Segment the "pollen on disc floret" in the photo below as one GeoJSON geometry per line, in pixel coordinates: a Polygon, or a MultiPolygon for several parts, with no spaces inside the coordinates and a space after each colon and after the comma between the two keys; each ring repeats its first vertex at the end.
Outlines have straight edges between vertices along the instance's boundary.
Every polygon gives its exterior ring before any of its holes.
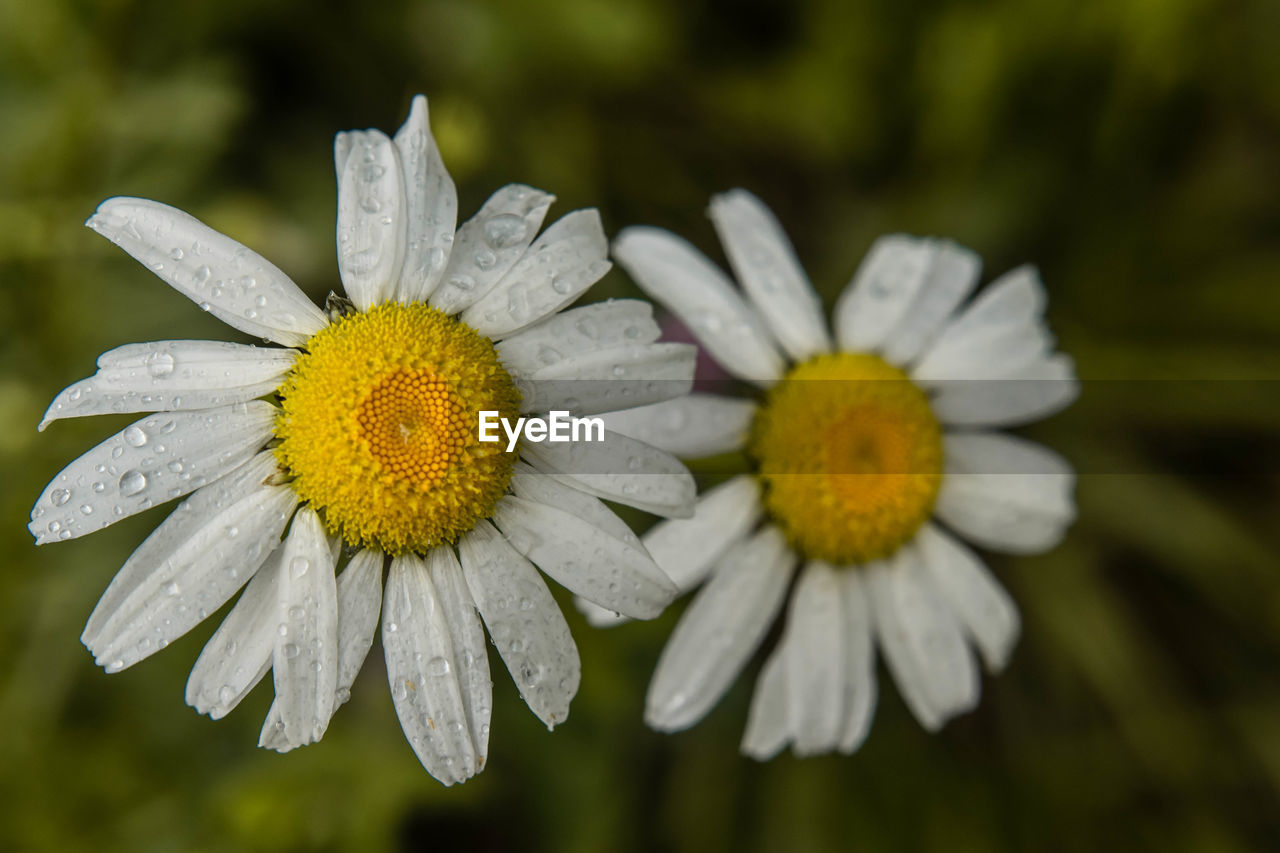
{"type": "Polygon", "coordinates": [[[943,457],[941,431],[924,392],[902,372],[875,355],[858,353],[823,354],[797,366],[769,392],[753,423],[748,449],[758,466],[766,506],[793,545],[806,556],[839,564],[858,563],[886,557],[911,538],[930,515],[940,486],[943,457]]]}
{"type": "Polygon", "coordinates": [[[498,443],[480,443],[476,426],[479,410],[497,411],[504,417],[515,417],[521,398],[490,340],[438,310],[421,304],[390,303],[347,315],[312,337],[280,389],[283,407],[276,423],[277,457],[293,480],[292,487],[321,514],[327,528],[351,546],[373,547],[392,554],[426,550],[458,538],[491,512],[510,482],[515,458],[498,443]]]}

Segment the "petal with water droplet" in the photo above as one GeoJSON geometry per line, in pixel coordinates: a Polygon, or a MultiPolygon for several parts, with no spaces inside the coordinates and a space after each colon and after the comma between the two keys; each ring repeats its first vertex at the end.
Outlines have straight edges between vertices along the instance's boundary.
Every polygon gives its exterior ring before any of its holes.
{"type": "Polygon", "coordinates": [[[39,425],[40,431],[57,419],[103,414],[206,409],[251,400],[274,390],[295,363],[297,350],[257,347],[217,341],[160,341],[119,347],[100,356],[96,375],[69,385],[52,402],[39,425]]]}
{"type": "Polygon", "coordinates": [[[534,566],[521,555],[486,521],[482,521],[460,540],[459,553],[467,586],[495,644],[522,696],[533,712],[550,728],[565,721],[580,680],[580,662],[577,650],[562,613],[534,566]]]}
{"type": "Polygon", "coordinates": [[[554,410],[564,410],[576,415],[586,415],[660,402],[685,395],[692,388],[696,357],[696,346],[678,343],[658,343],[642,345],[627,345],[571,355],[531,373],[515,376],[522,395],[521,412],[545,413],[554,410]]]}
{"type": "Polygon", "coordinates": [[[507,337],[497,344],[497,349],[504,366],[518,374],[529,374],[573,355],[630,344],[641,345],[656,342],[662,333],[653,318],[652,304],[642,300],[622,299],[595,303],[559,312],[539,323],[507,337]]]}
{"type": "Polygon", "coordinates": [[[336,237],[339,272],[347,295],[358,308],[366,310],[391,298],[403,264],[406,242],[406,203],[400,156],[397,148],[383,132],[372,130],[347,132],[350,146],[339,182],[336,237]]]}
{"type": "Polygon", "coordinates": [[[127,579],[145,572],[145,576],[105,619],[96,611],[89,624],[102,620],[102,627],[87,644],[99,664],[114,672],[126,668],[182,635],[219,608],[244,585],[279,543],[280,535],[298,499],[287,486],[259,486],[247,494],[220,507],[203,497],[205,490],[188,501],[182,516],[200,516],[206,522],[171,549],[164,546],[174,544],[174,529],[187,527],[187,517],[179,517],[168,530],[163,524],[120,570],[121,587],[127,586],[127,579]],[[226,534],[231,527],[239,531],[235,538],[226,534]]]}
{"type": "Polygon", "coordinates": [[[283,272],[258,254],[174,207],[144,199],[120,197],[105,200],[85,224],[118,245],[166,282],[229,325],[256,337],[266,338],[288,346],[300,345],[327,324],[324,315],[283,272]]]}
{"type": "Polygon", "coordinates": [[[318,741],[326,729],[334,707],[338,670],[337,590],[330,544],[317,514],[307,505],[297,512],[284,544],[277,593],[276,621],[278,626],[272,656],[273,680],[286,740],[292,748],[318,741]]]}
{"type": "Polygon", "coordinates": [[[276,408],[265,402],[257,401],[209,410],[160,414],[141,419],[82,455],[52,479],[35,505],[29,527],[38,544],[85,535],[158,504],[186,494],[230,472],[248,460],[270,437],[276,408]],[[88,515],[79,509],[82,504],[92,508],[88,515]],[[155,436],[162,436],[164,441],[150,441],[155,436]],[[170,465],[178,461],[177,471],[170,465]]]}
{"type": "Polygon", "coordinates": [[[650,619],[659,615],[678,593],[677,588],[642,548],[619,539],[564,509],[508,495],[500,501],[494,511],[493,521],[516,549],[564,587],[610,610],[638,619],[650,619]]]}
{"type": "Polygon", "coordinates": [[[688,517],[692,514],[696,495],[696,486],[690,473],[680,461],[670,454],[621,434],[606,431],[604,441],[554,442],[534,443],[526,441],[520,445],[521,457],[538,470],[574,487],[593,495],[668,517],[688,517]]]}
{"type": "Polygon", "coordinates": [[[402,164],[405,189],[406,239],[403,269],[391,295],[393,299],[404,302],[425,302],[442,280],[453,242],[457,216],[457,198],[454,184],[445,167],[429,126],[427,98],[418,94],[413,100],[409,117],[393,138],[402,164]]]}
{"type": "Polygon", "coordinates": [[[461,313],[460,318],[478,332],[494,339],[504,337],[543,320],[571,303],[609,270],[608,246],[598,211],[593,208],[573,212],[556,221],[540,235],[509,271],[490,291],[461,313]]]}
{"type": "MultiPolygon", "coordinates": [[[[408,554],[392,559],[383,608],[383,640],[387,674],[396,711],[407,739],[427,771],[447,786],[464,781],[479,771],[477,753],[458,675],[457,659],[450,623],[426,562],[416,555],[408,554]]],[[[434,561],[454,559],[449,548],[433,548],[434,561]]]]}
{"type": "Polygon", "coordinates": [[[253,577],[230,612],[202,650],[187,680],[185,701],[201,713],[218,720],[234,709],[270,669],[272,653],[277,635],[278,586],[283,548],[276,548],[253,577]]]}
{"type": "Polygon", "coordinates": [[[539,229],[547,211],[554,200],[554,196],[524,185],[510,184],[493,193],[476,214],[458,229],[442,281],[431,294],[430,303],[448,314],[455,314],[467,308],[484,296],[501,280],[523,255],[539,229]],[[499,218],[518,218],[524,226],[519,240],[504,240],[496,248],[486,234],[486,225],[499,218]]]}

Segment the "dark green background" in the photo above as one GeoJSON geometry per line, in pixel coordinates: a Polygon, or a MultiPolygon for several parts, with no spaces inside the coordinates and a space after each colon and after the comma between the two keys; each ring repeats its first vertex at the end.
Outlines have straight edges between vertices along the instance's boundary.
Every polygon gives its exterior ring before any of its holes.
{"type": "MultiPolygon", "coordinates": [[[[1280,849],[1280,449],[1280,4],[1269,0],[1005,0],[1001,2],[520,0],[389,3],[1,1],[0,17],[0,544],[0,848],[8,850],[644,850],[1239,851],[1280,849]],[[58,468],[123,423],[100,418],[33,429],[53,393],[92,371],[95,354],[125,342],[229,333],[80,223],[105,196],[151,196],[185,209],[271,258],[318,300],[335,285],[331,137],[342,128],[399,126],[416,91],[430,95],[433,124],[466,216],[499,184],[520,180],[559,194],[556,212],[599,205],[610,233],[637,221],[672,227],[720,258],[704,209],[712,192],[745,185],[776,209],[829,305],[876,234],[894,230],[950,236],[982,253],[992,274],[1027,260],[1040,264],[1051,293],[1050,320],[1086,382],[1075,408],[1027,432],[1064,452],[1080,470],[1080,519],[1061,548],[1040,558],[990,560],[1023,608],[1024,635],[1007,673],[985,683],[982,706],[931,737],[912,720],[887,678],[870,739],[858,756],[755,764],[736,755],[755,667],[699,728],[670,738],[648,733],[639,719],[648,675],[679,607],[655,623],[596,633],[571,613],[585,675],[569,722],[548,734],[521,703],[495,654],[495,712],[488,770],[464,787],[446,791],[423,771],[398,730],[377,648],[322,743],[282,757],[254,747],[271,691],[262,686],[229,719],[213,724],[182,704],[184,677],[214,622],[117,677],[98,671],[76,638],[98,594],[162,510],[38,552],[24,526],[33,499],[58,468]]],[[[592,295],[633,293],[617,271],[592,295]]]]}

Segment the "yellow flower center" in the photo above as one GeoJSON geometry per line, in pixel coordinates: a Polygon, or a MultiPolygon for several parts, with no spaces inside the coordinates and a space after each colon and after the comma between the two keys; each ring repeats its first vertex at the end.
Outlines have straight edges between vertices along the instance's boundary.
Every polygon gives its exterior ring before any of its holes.
{"type": "Polygon", "coordinates": [[[510,482],[515,455],[505,452],[505,444],[478,442],[478,411],[491,410],[514,419],[521,399],[510,376],[501,365],[492,342],[459,321],[424,305],[390,303],[343,317],[312,337],[281,387],[282,411],[276,422],[277,458],[293,479],[292,488],[320,514],[328,530],[353,546],[373,547],[391,554],[425,550],[455,540],[490,514],[510,482]]]}
{"type": "Polygon", "coordinates": [[[748,447],[763,481],[765,506],[793,544],[805,556],[840,564],[859,563],[886,557],[911,538],[930,515],[940,485],[943,456],[941,432],[924,393],[901,371],[872,354],[839,353],[818,356],[796,367],[770,391],[755,418],[748,447]]]}

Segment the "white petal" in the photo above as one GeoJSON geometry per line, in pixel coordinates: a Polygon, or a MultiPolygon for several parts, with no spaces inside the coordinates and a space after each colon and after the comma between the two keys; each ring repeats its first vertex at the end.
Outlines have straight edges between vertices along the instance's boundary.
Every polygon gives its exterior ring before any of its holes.
{"type": "Polygon", "coordinates": [[[405,186],[406,242],[402,272],[391,297],[403,302],[425,302],[442,279],[453,241],[457,217],[457,198],[454,184],[445,167],[429,126],[427,99],[419,94],[413,100],[409,117],[393,138],[400,157],[405,186]]]}
{"type": "Polygon", "coordinates": [[[953,320],[947,324],[935,341],[924,350],[911,372],[912,378],[924,383],[932,383],[946,380],[1000,378],[1038,360],[1053,347],[1053,340],[1041,321],[1046,301],[1043,286],[1034,267],[1023,266],[1003,275],[984,290],[953,320]]]}
{"type": "Polygon", "coordinates": [[[661,655],[646,698],[645,723],[660,731],[677,731],[695,724],[717,703],[759,645],[782,604],[795,561],[778,529],[768,526],[751,539],[740,543],[721,558],[710,581],[698,594],[682,616],[661,655]]]}
{"type": "Polygon", "coordinates": [[[640,541],[628,525],[599,499],[537,471],[525,463],[517,462],[513,474],[510,487],[513,494],[521,498],[565,510],[627,544],[641,548],[640,541]]]}
{"type": "Polygon", "coordinates": [[[993,433],[949,434],[944,437],[946,468],[935,511],[945,523],[972,541],[991,549],[1013,553],[1039,553],[1058,544],[1076,515],[1073,496],[1075,475],[1068,463],[1057,454],[1040,445],[1016,437],[993,433]]]}
{"type": "Polygon", "coordinates": [[[768,658],[755,685],[749,711],[747,723],[740,749],[742,753],[758,761],[766,761],[775,756],[790,740],[787,663],[787,653],[784,645],[780,643],[768,658]]]}
{"type": "Polygon", "coordinates": [[[540,321],[571,303],[610,269],[611,265],[607,258],[608,246],[598,211],[594,209],[573,211],[554,223],[542,233],[510,270],[490,291],[461,313],[460,319],[481,334],[494,338],[501,338],[540,321]]]}
{"type": "Polygon", "coordinates": [[[900,549],[889,565],[877,564],[868,568],[878,636],[888,665],[908,705],[923,727],[932,732],[952,717],[975,707],[980,687],[979,676],[961,629],[939,597],[912,548],[907,546],[900,549]]]}
{"type": "Polygon", "coordinates": [[[633,226],[623,230],[613,244],[613,255],[642,289],[678,316],[721,367],[734,376],[767,387],[782,376],[785,364],[757,315],[744,301],[727,277],[699,251],[681,238],[661,229],[633,226]]]}
{"type": "Polygon", "coordinates": [[[365,549],[357,553],[337,579],[338,621],[338,671],[335,701],[335,709],[349,700],[351,688],[370,650],[378,623],[382,597],[382,574],[384,555],[379,551],[365,549]]]}
{"type": "Polygon", "coordinates": [[[550,206],[555,200],[554,196],[524,185],[512,184],[498,190],[487,200],[478,213],[458,229],[443,280],[430,296],[430,304],[449,314],[455,314],[465,309],[489,292],[523,255],[537,233],[550,206]]]}
{"type": "Polygon", "coordinates": [[[522,395],[521,411],[528,412],[569,411],[576,415],[586,415],[649,404],[683,396],[692,388],[697,349],[693,345],[677,343],[659,343],[642,345],[629,345],[572,355],[553,365],[544,367],[530,374],[516,375],[517,386],[522,395]]]}
{"type": "Polygon", "coordinates": [[[638,619],[654,619],[676,597],[678,590],[642,548],[626,543],[564,509],[507,495],[495,507],[493,520],[513,547],[564,587],[608,609],[638,619]]]}
{"type": "MultiPolygon", "coordinates": [[[[449,623],[425,562],[414,554],[393,558],[387,584],[383,620],[383,639],[388,679],[396,711],[407,739],[427,771],[446,785],[464,781],[478,772],[477,756],[458,678],[456,656],[449,623]]],[[[449,550],[437,547],[432,553],[449,550]]]]}
{"type": "Polygon", "coordinates": [[[292,367],[298,353],[291,349],[263,348],[216,341],[161,341],[120,347],[99,356],[97,374],[68,386],[53,400],[37,429],[42,430],[57,419],[103,414],[211,408],[250,400],[274,390],[292,367]]]}
{"type": "Polygon", "coordinates": [[[540,471],[576,488],[606,499],[669,517],[687,517],[692,514],[696,492],[692,476],[680,461],[669,454],[623,435],[606,431],[604,441],[544,443],[521,441],[520,455],[540,471]]]}
{"type": "Polygon", "coordinates": [[[326,729],[334,708],[338,671],[338,633],[337,592],[331,548],[319,518],[311,507],[303,507],[296,515],[284,545],[277,595],[276,623],[278,627],[272,659],[276,696],[287,742],[294,747],[318,741],[326,729]]]}
{"type": "Polygon", "coordinates": [[[123,197],[105,200],[85,225],[111,240],[183,294],[226,323],[252,336],[266,338],[288,346],[300,345],[326,325],[325,316],[285,274],[261,256],[178,209],[149,200],[123,197]]]}
{"type": "MultiPolygon", "coordinates": [[[[175,543],[171,530],[157,529],[159,544],[148,539],[117,575],[122,589],[128,585],[127,577],[146,575],[105,619],[97,610],[89,623],[102,620],[102,627],[88,644],[98,664],[113,672],[126,668],[178,638],[228,601],[253,575],[279,543],[280,535],[296,504],[297,497],[287,486],[262,486],[222,506],[203,498],[208,489],[188,500],[185,515],[200,514],[207,522],[182,541],[175,543]]],[[[185,518],[180,517],[174,527],[186,527],[185,518]]]]}
{"type": "Polygon", "coordinates": [[[931,241],[898,234],[880,237],[872,246],[836,303],[833,317],[839,348],[848,351],[875,351],[882,347],[895,327],[902,322],[925,283],[937,246],[931,241]]]}
{"type": "Polygon", "coordinates": [[[564,721],[580,681],[580,663],[577,650],[562,613],[533,565],[516,551],[488,522],[482,521],[460,540],[459,552],[467,584],[490,634],[522,696],[533,712],[550,728],[564,721]]]}
{"type": "Polygon", "coordinates": [[[698,499],[693,516],[687,519],[674,519],[660,522],[647,531],[642,540],[645,547],[658,565],[684,593],[702,581],[715,564],[734,544],[747,537],[762,513],[759,484],[753,476],[742,474],[705,492],[698,499]]]}
{"type": "Polygon", "coordinates": [[[29,528],[39,544],[78,537],[103,528],[119,520],[188,493],[228,473],[247,461],[270,437],[276,409],[266,402],[257,401],[210,410],[159,414],[141,419],[82,455],[52,479],[33,508],[29,528]]]}
{"type": "Polygon", "coordinates": [[[1019,613],[1013,600],[976,555],[958,541],[931,524],[926,524],[918,533],[918,544],[922,560],[935,585],[964,629],[974,640],[988,669],[994,672],[1002,670],[1008,661],[1020,633],[1019,613]]]}
{"type": "Polygon", "coordinates": [[[736,276],[757,312],[792,359],[799,362],[832,349],[820,300],[809,281],[784,230],[772,212],[760,199],[742,188],[712,197],[709,213],[736,276]]]}
{"type": "Polygon", "coordinates": [[[476,755],[477,772],[484,767],[486,758],[492,706],[492,686],[483,627],[473,599],[454,549],[441,546],[428,553],[427,562],[443,614],[447,620],[453,646],[458,682],[476,755]]]}
{"type": "Polygon", "coordinates": [[[830,565],[811,561],[801,573],[790,601],[786,629],[788,700],[789,728],[793,736],[795,753],[800,756],[820,754],[834,750],[843,731],[847,647],[844,606],[840,581],[830,565]]]}
{"type": "Polygon", "coordinates": [[[590,304],[560,312],[499,342],[497,348],[501,360],[508,369],[525,376],[560,362],[568,356],[613,348],[626,344],[637,345],[653,343],[660,337],[660,330],[653,318],[651,304],[643,300],[623,299],[590,304]]]}
{"type": "Polygon", "coordinates": [[[220,511],[258,491],[278,469],[273,454],[265,451],[232,473],[201,489],[177,507],[144,541],[132,554],[101,596],[82,633],[81,641],[90,648],[110,618],[158,566],[209,523],[210,513],[220,511]]]}
{"type": "Polygon", "coordinates": [[[902,319],[886,337],[883,348],[884,357],[891,363],[901,366],[908,364],[932,341],[960,303],[964,300],[977,284],[981,270],[981,259],[973,252],[949,241],[930,240],[933,250],[930,264],[923,283],[902,319]]]}
{"type": "Polygon", "coordinates": [[[875,667],[873,634],[874,629],[867,588],[865,573],[862,567],[848,567],[841,572],[841,584],[845,609],[846,629],[845,721],[838,749],[845,754],[851,754],[859,748],[868,734],[877,701],[877,685],[875,667]]]}
{"type": "MultiPolygon", "coordinates": [[[[365,549],[355,555],[337,580],[338,614],[338,670],[333,713],[350,699],[350,690],[371,648],[382,602],[382,572],[384,556],[381,552],[365,549]]],[[[286,736],[279,701],[275,700],[271,705],[260,736],[259,746],[283,753],[295,748],[286,736]]]]}
{"type": "Polygon", "coordinates": [[[282,548],[276,548],[249,582],[239,600],[204,647],[191,672],[186,687],[186,702],[201,713],[218,720],[231,711],[269,671],[278,625],[276,614],[282,548]]]}
{"type": "Polygon", "coordinates": [[[695,393],[654,404],[602,414],[606,430],[619,432],[682,458],[698,458],[736,451],[745,446],[757,405],[749,399],[695,393]]]}
{"type": "Polygon", "coordinates": [[[363,311],[393,297],[405,256],[407,217],[405,191],[400,154],[395,144],[381,131],[371,129],[366,131],[350,131],[346,135],[351,145],[338,183],[337,225],[336,229],[338,268],[347,296],[363,311]]]}
{"type": "Polygon", "coordinates": [[[1033,422],[1064,408],[1077,398],[1079,391],[1072,360],[1062,353],[1041,358],[1022,367],[1006,377],[989,379],[956,380],[934,384],[932,407],[937,419],[949,426],[1007,427],[1033,422]]]}

